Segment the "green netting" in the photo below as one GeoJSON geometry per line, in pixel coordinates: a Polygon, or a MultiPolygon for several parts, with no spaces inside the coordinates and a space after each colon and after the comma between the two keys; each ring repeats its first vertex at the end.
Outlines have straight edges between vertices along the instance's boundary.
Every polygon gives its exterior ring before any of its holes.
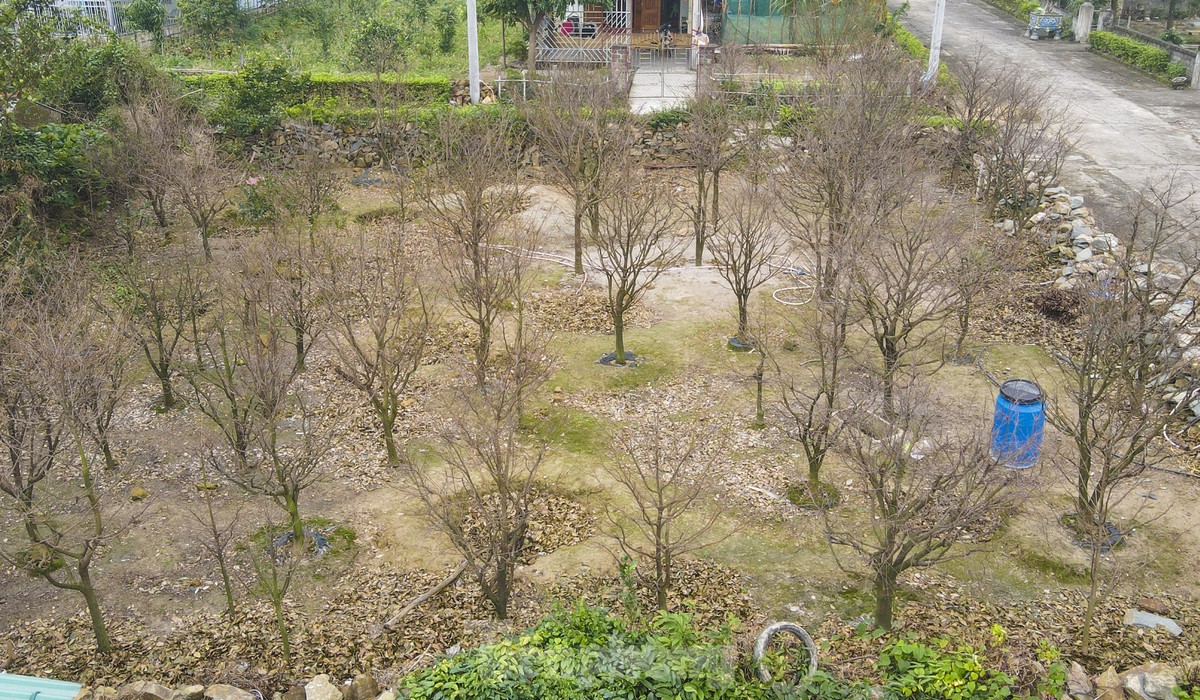
{"type": "Polygon", "coordinates": [[[843,43],[850,32],[869,31],[873,24],[869,0],[843,0],[839,2],[816,0],[726,0],[722,32],[722,42],[738,44],[818,44],[843,43]]]}

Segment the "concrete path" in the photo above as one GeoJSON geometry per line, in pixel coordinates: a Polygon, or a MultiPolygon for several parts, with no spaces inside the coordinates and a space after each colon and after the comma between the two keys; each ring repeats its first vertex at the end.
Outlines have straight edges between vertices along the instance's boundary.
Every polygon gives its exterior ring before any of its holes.
{"type": "MultiPolygon", "coordinates": [[[[1082,44],[1050,40],[1031,41],[1021,34],[1024,24],[979,0],[948,0],[944,30],[943,57],[953,67],[954,61],[968,58],[980,49],[993,59],[1012,64],[1015,69],[1030,72],[1041,84],[1050,86],[1064,99],[1081,125],[1077,152],[1067,164],[1063,182],[1075,193],[1082,194],[1100,218],[1101,228],[1122,237],[1128,226],[1126,198],[1129,193],[1143,188],[1175,167],[1186,182],[1200,191],[1200,90],[1173,90],[1134,70],[1090,52],[1082,44]]],[[[935,0],[911,0],[910,12],[902,22],[928,45],[935,0]]],[[[1190,250],[1200,249],[1200,229],[1183,248],[1190,250]]],[[[1190,202],[1191,213],[1200,214],[1200,194],[1190,202]]]]}
{"type": "Polygon", "coordinates": [[[687,67],[686,60],[674,60],[664,63],[660,60],[645,61],[634,73],[629,97],[631,112],[642,114],[682,106],[696,94],[696,73],[687,67]]]}

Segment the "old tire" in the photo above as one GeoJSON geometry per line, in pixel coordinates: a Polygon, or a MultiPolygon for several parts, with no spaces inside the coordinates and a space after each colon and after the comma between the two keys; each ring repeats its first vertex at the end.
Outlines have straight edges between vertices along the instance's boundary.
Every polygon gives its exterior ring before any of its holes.
{"type": "Polygon", "coordinates": [[[789,622],[775,622],[766,627],[755,641],[753,651],[756,677],[763,683],[770,683],[772,679],[768,670],[763,666],[762,661],[772,640],[780,633],[790,634],[800,640],[805,646],[809,656],[808,670],[798,676],[797,681],[816,673],[818,667],[817,648],[810,635],[799,625],[789,622]]]}

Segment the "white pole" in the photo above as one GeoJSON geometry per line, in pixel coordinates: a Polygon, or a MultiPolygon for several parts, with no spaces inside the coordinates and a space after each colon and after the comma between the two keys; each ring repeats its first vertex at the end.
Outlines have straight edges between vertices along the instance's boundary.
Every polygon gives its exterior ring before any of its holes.
{"type": "Polygon", "coordinates": [[[936,79],[940,63],[940,56],[945,10],[946,0],[936,0],[931,39],[929,61],[927,71],[922,80],[922,84],[928,84],[936,79]]]}
{"type": "Polygon", "coordinates": [[[480,83],[478,41],[478,30],[476,0],[466,0],[467,10],[468,48],[470,99],[472,104],[478,104],[480,100],[480,83]]]}

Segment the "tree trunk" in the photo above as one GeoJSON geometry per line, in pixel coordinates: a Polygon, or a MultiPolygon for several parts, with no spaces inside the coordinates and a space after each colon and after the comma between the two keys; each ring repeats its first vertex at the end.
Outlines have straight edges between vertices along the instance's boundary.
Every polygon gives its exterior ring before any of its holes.
{"type": "Polygon", "coordinates": [[[164,197],[160,194],[151,194],[148,198],[158,226],[165,229],[168,225],[164,202],[164,197]]]}
{"type": "Polygon", "coordinates": [[[765,411],[763,393],[764,395],[764,369],[761,352],[760,354],[760,362],[755,374],[756,386],[756,426],[761,427],[765,427],[765,411]]]}
{"type": "Polygon", "coordinates": [[[614,362],[618,365],[625,365],[626,363],[624,340],[624,336],[623,311],[618,310],[614,315],[614,327],[616,356],[614,362]]]}
{"type": "Polygon", "coordinates": [[[112,471],[117,469],[119,465],[113,453],[107,434],[101,433],[98,440],[104,460],[106,470],[112,471]]]}
{"type": "Polygon", "coordinates": [[[285,495],[285,505],[289,517],[293,538],[294,545],[302,549],[305,547],[305,538],[302,520],[300,514],[297,497],[292,494],[285,495]]]}
{"type": "Polygon", "coordinates": [[[875,599],[875,627],[885,631],[892,629],[895,586],[898,573],[888,568],[883,571],[877,572],[874,585],[875,599]]]}
{"type": "Polygon", "coordinates": [[[1099,595],[1099,572],[1101,555],[1098,543],[1093,543],[1091,554],[1089,570],[1090,583],[1085,612],[1080,635],[1080,644],[1081,650],[1084,654],[1088,654],[1091,641],[1091,628],[1093,623],[1095,610],[1099,595]]]}
{"type": "Polygon", "coordinates": [[[302,329],[294,326],[293,330],[295,334],[295,343],[296,367],[297,371],[302,372],[305,370],[305,359],[307,351],[305,344],[304,334],[302,329]]]}
{"type": "Polygon", "coordinates": [[[164,409],[169,409],[175,406],[176,400],[171,380],[169,371],[161,373],[157,373],[159,378],[162,391],[161,403],[164,409]]]}
{"type": "Polygon", "coordinates": [[[583,235],[582,230],[583,204],[575,209],[574,218],[574,275],[581,275],[584,273],[583,264],[583,235]]]}
{"type": "Polygon", "coordinates": [[[383,427],[382,438],[386,452],[389,466],[396,467],[400,464],[399,452],[396,443],[394,434],[395,420],[395,416],[381,420],[383,427]]]}
{"type": "Polygon", "coordinates": [[[199,233],[206,262],[211,262],[213,258],[209,240],[209,233],[207,224],[199,227],[199,233]]]}
{"type": "Polygon", "coordinates": [[[707,230],[708,194],[708,188],[706,176],[707,170],[699,166],[696,173],[697,191],[697,201],[695,207],[694,233],[695,237],[695,258],[693,263],[697,266],[701,266],[707,230]]]}
{"type": "Polygon", "coordinates": [[[748,295],[739,294],[737,296],[738,316],[737,339],[743,343],[747,343],[748,333],[748,295]]]}
{"type": "Polygon", "coordinates": [[[1176,4],[1176,0],[1168,0],[1167,7],[1167,11],[1165,29],[1168,31],[1172,30],[1174,25],[1174,17],[1176,4]]]}
{"type": "Polygon", "coordinates": [[[714,229],[720,225],[720,200],[719,196],[720,188],[720,175],[721,171],[719,168],[712,171],[711,195],[711,215],[709,219],[714,229]]]}
{"type": "Polygon", "coordinates": [[[79,577],[79,591],[84,597],[91,621],[97,644],[97,650],[102,654],[109,654],[113,650],[95,589],[90,577],[90,572],[87,564],[80,562],[78,571],[79,577]]]}
{"type": "Polygon", "coordinates": [[[283,611],[282,599],[276,595],[273,600],[275,614],[277,626],[281,641],[283,654],[285,661],[290,661],[290,637],[288,628],[283,611]]]}

